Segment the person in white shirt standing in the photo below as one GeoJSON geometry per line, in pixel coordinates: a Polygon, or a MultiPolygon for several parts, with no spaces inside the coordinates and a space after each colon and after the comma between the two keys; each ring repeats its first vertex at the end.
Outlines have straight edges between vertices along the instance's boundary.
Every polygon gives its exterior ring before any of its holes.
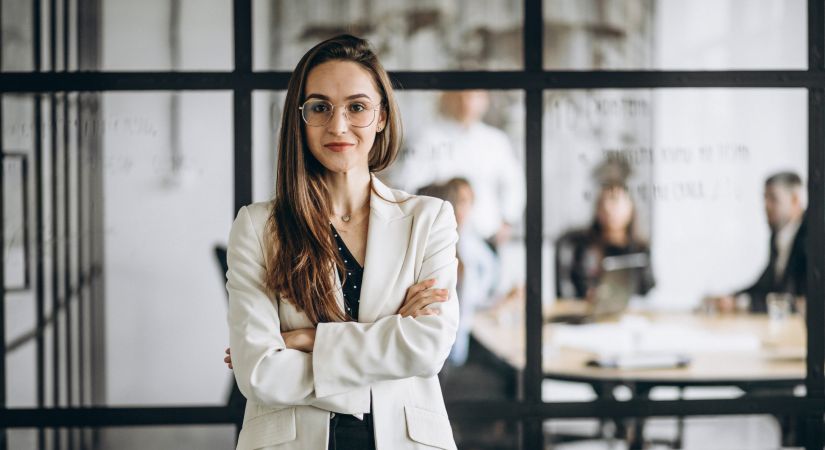
{"type": "Polygon", "coordinates": [[[475,195],[475,204],[469,221],[476,233],[497,247],[509,241],[512,226],[521,220],[525,204],[525,184],[523,170],[516,157],[506,134],[497,128],[484,123],[482,119],[490,107],[489,94],[483,90],[448,91],[441,96],[441,117],[414,137],[411,144],[402,154],[397,164],[386,176],[401,189],[412,193],[424,186],[436,183],[444,183],[451,179],[459,177],[469,180],[475,195]]]}

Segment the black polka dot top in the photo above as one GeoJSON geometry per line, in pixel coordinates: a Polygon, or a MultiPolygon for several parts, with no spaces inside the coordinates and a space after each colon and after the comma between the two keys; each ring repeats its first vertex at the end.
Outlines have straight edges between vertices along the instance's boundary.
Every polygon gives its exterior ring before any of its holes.
{"type": "Polygon", "coordinates": [[[342,284],[342,288],[345,305],[345,311],[348,317],[348,320],[357,321],[359,312],[359,304],[361,288],[361,283],[363,275],[363,268],[358,263],[344,243],[343,239],[339,235],[336,229],[331,224],[331,229],[338,247],[339,253],[344,263],[346,270],[346,274],[339,269],[338,274],[342,284]]]}

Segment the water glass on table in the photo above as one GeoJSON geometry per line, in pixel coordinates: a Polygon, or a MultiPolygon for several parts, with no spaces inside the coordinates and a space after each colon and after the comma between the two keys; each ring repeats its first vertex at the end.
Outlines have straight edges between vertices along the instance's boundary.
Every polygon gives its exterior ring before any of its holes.
{"type": "Polygon", "coordinates": [[[790,316],[795,299],[793,295],[788,293],[772,292],[767,294],[766,299],[769,322],[778,324],[783,322],[790,316]]]}

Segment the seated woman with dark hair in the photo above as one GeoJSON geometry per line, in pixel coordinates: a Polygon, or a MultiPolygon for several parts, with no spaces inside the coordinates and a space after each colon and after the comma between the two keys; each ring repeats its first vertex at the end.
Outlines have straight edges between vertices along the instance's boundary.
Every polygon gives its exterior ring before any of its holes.
{"type": "Polygon", "coordinates": [[[637,236],[635,229],[635,204],[626,186],[622,184],[607,184],[602,186],[597,199],[593,223],[588,229],[572,231],[562,236],[556,243],[556,295],[560,298],[590,298],[602,275],[606,271],[621,267],[630,267],[635,294],[644,295],[655,285],[650,260],[650,250],[648,244],[637,236]]]}

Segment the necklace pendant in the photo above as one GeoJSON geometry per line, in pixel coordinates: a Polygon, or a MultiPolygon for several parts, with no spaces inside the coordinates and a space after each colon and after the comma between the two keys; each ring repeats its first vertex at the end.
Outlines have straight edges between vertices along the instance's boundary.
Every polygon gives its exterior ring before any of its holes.
{"type": "Polygon", "coordinates": [[[351,218],[351,216],[349,215],[342,215],[341,218],[343,222],[349,222],[351,218]]]}

